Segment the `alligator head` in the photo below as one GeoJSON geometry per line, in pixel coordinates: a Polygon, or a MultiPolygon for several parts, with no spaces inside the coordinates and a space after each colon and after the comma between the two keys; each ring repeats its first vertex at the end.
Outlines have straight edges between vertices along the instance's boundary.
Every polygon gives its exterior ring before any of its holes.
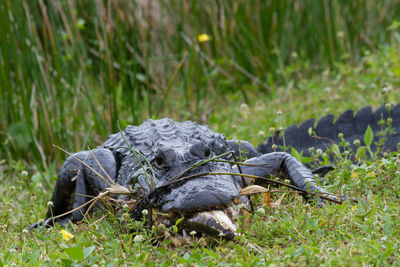
{"type": "Polygon", "coordinates": [[[155,181],[150,181],[152,186],[149,185],[148,177],[152,177],[150,172],[145,180],[143,175],[138,179],[140,188],[147,187],[147,197],[152,207],[156,208],[161,212],[168,215],[169,222],[172,224],[178,219],[184,217],[184,219],[181,223],[182,230],[200,232],[215,236],[222,236],[228,239],[232,239],[235,235],[236,227],[232,220],[232,212],[230,212],[230,207],[234,199],[239,197],[238,191],[240,188],[235,179],[230,175],[214,175],[208,173],[227,172],[231,172],[231,167],[229,163],[212,161],[207,162],[191,169],[196,164],[201,161],[207,160],[216,156],[208,144],[201,142],[191,144],[186,142],[184,147],[181,143],[179,149],[171,147],[163,147],[158,149],[150,159],[151,164],[155,175],[155,181]]]}
{"type": "Polygon", "coordinates": [[[184,173],[189,168],[201,160],[207,159],[214,156],[207,144],[201,143],[197,143],[190,146],[188,150],[181,154],[177,154],[174,150],[167,150],[168,152],[156,153],[155,162],[162,162],[164,165],[160,166],[156,163],[155,168],[159,168],[162,179],[157,185],[156,189],[149,195],[149,199],[152,204],[163,212],[170,214],[172,218],[185,217],[181,225],[187,229],[214,235],[221,235],[228,238],[232,238],[236,229],[230,218],[228,210],[233,200],[239,196],[238,191],[239,187],[234,178],[230,175],[206,175],[196,176],[204,173],[231,172],[231,167],[229,163],[211,161],[184,173]],[[170,156],[166,157],[159,158],[160,154],[170,156]]]}
{"type": "MultiPolygon", "coordinates": [[[[228,239],[235,237],[236,227],[232,221],[230,209],[233,201],[240,197],[238,191],[240,187],[233,176],[220,174],[216,175],[208,173],[225,172],[231,172],[231,164],[224,162],[211,160],[194,168],[190,168],[200,161],[205,161],[212,158],[230,151],[230,147],[226,143],[224,137],[216,134],[207,128],[206,136],[195,138],[191,135],[183,135],[173,138],[169,135],[164,141],[162,137],[152,143],[152,147],[143,153],[147,160],[141,160],[141,165],[135,156],[130,156],[130,163],[124,164],[130,168],[124,172],[130,177],[127,181],[135,181],[134,189],[146,198],[151,207],[168,216],[168,220],[172,225],[178,218],[185,218],[179,225],[183,230],[200,232],[215,236],[222,236],[228,239]],[[212,132],[212,138],[207,138],[208,132],[212,132]]],[[[225,159],[231,158],[227,155],[225,159]]]]}

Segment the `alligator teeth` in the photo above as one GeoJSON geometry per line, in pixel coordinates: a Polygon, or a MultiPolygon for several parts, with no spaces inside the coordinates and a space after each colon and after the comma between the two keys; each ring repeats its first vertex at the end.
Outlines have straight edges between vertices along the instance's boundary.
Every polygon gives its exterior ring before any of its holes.
{"type": "Polygon", "coordinates": [[[226,212],[219,210],[213,211],[206,211],[197,213],[191,218],[186,220],[184,224],[186,228],[211,235],[223,237],[227,239],[232,239],[235,237],[237,229],[236,225],[231,221],[226,212]]]}

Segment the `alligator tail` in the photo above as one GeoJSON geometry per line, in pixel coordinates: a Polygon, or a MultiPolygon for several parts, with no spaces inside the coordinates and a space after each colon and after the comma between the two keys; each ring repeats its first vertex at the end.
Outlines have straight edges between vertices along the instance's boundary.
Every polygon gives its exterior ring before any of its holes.
{"type": "Polygon", "coordinates": [[[341,114],[338,119],[334,122],[334,115],[330,114],[323,117],[315,124],[314,119],[309,119],[298,126],[297,124],[289,126],[283,133],[276,132],[273,136],[269,137],[267,141],[258,145],[257,149],[261,154],[270,153],[276,151],[290,151],[291,146],[299,152],[303,152],[302,156],[310,156],[309,148],[314,147],[315,151],[318,149],[326,150],[334,143],[338,144],[342,142],[342,138],[349,143],[354,152],[357,146],[354,141],[358,139],[361,145],[364,145],[364,135],[369,124],[374,134],[374,138],[371,147],[372,152],[380,149],[383,151],[396,151],[400,142],[400,104],[387,110],[386,106],[381,106],[373,112],[371,106],[362,107],[354,116],[353,110],[348,110],[341,114]],[[388,118],[391,118],[390,133],[388,130],[388,118]],[[383,120],[385,124],[378,123],[383,120]]]}

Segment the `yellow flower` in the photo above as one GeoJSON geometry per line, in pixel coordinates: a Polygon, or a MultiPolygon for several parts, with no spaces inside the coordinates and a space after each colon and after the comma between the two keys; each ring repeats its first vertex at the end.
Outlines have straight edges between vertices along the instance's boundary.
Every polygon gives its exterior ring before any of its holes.
{"type": "Polygon", "coordinates": [[[211,39],[210,36],[205,33],[200,34],[198,36],[198,40],[200,43],[207,42],[211,39]]]}
{"type": "Polygon", "coordinates": [[[63,239],[67,241],[75,237],[74,236],[74,235],[65,230],[62,230],[60,231],[63,239]]]}

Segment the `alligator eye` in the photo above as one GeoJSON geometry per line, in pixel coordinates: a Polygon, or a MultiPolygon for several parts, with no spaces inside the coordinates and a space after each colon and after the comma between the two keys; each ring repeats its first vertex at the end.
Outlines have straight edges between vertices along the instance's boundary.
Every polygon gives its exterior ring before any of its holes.
{"type": "Polygon", "coordinates": [[[156,154],[154,160],[155,165],[160,168],[164,168],[169,167],[169,162],[173,162],[175,159],[176,158],[175,153],[172,149],[159,149],[156,154]]]}
{"type": "Polygon", "coordinates": [[[164,164],[165,162],[165,161],[163,157],[157,157],[156,155],[155,161],[158,166],[160,166],[164,164]]]}
{"type": "Polygon", "coordinates": [[[208,145],[202,142],[198,142],[200,143],[196,143],[191,146],[190,151],[191,154],[200,158],[205,158],[210,156],[210,149],[208,145]]]}
{"type": "Polygon", "coordinates": [[[154,162],[157,167],[161,167],[166,164],[166,160],[165,155],[162,151],[158,151],[155,157],[154,162]]]}

